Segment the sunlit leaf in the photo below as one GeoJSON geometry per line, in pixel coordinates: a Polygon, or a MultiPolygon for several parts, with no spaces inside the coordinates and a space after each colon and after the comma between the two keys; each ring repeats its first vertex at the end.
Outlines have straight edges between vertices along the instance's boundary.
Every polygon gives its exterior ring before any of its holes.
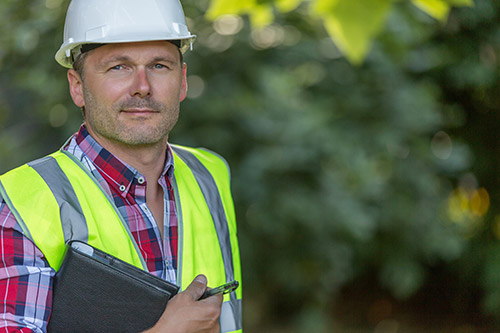
{"type": "Polygon", "coordinates": [[[446,0],[446,2],[453,6],[472,6],[474,5],[474,1],[472,0],[446,0]]]}
{"type": "Polygon", "coordinates": [[[360,0],[356,1],[344,0],[335,0],[333,1],[321,1],[325,3],[315,7],[315,11],[322,16],[327,31],[340,49],[352,63],[359,64],[364,58],[369,50],[371,40],[382,28],[388,13],[390,9],[391,1],[387,0],[360,0]],[[334,7],[328,12],[318,13],[318,11],[330,7],[334,7]],[[332,4],[337,1],[336,5],[332,4]]]}
{"type": "MultiPolygon", "coordinates": [[[[363,61],[370,48],[371,41],[382,29],[392,5],[396,0],[310,0],[310,14],[322,20],[329,35],[341,51],[352,63],[357,64],[363,61]]],[[[207,18],[213,20],[223,15],[249,15],[252,27],[258,29],[270,25],[274,20],[273,8],[283,13],[290,12],[297,8],[305,0],[280,0],[261,2],[254,0],[233,1],[229,0],[211,0],[209,9],[206,14],[207,18]]],[[[473,0],[411,0],[416,6],[433,17],[441,21],[445,21],[452,6],[468,6],[473,5],[473,0]]]]}
{"type": "Polygon", "coordinates": [[[206,14],[207,19],[214,20],[223,15],[249,15],[251,24],[255,28],[261,28],[271,24],[274,20],[273,7],[269,4],[260,4],[255,0],[229,1],[231,0],[213,0],[206,14]]]}
{"type": "Polygon", "coordinates": [[[252,10],[256,5],[256,0],[242,0],[238,1],[226,0],[212,0],[206,14],[206,17],[211,20],[213,20],[220,16],[232,14],[235,15],[245,14],[252,10]]]}
{"type": "Polygon", "coordinates": [[[335,8],[340,0],[316,0],[311,3],[311,13],[318,15],[322,15],[333,12],[335,8]]]}
{"type": "Polygon", "coordinates": [[[412,0],[413,3],[418,7],[433,17],[437,19],[442,21],[446,19],[448,15],[450,8],[450,4],[445,1],[441,0],[412,0]]]}
{"type": "Polygon", "coordinates": [[[285,13],[288,12],[292,11],[298,7],[302,2],[302,0],[276,0],[275,4],[277,9],[280,11],[285,13]]]}
{"type": "Polygon", "coordinates": [[[271,24],[274,20],[273,8],[269,5],[259,5],[252,8],[249,13],[250,17],[250,21],[253,27],[256,28],[261,28],[271,24]]]}

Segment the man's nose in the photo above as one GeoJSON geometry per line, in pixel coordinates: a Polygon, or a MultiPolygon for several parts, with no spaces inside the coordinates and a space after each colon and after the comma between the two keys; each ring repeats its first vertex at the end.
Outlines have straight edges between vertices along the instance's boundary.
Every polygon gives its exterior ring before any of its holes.
{"type": "Polygon", "coordinates": [[[135,72],[133,79],[133,83],[131,87],[131,96],[145,97],[151,95],[152,91],[151,90],[151,86],[146,68],[142,67],[138,67],[135,72]]]}

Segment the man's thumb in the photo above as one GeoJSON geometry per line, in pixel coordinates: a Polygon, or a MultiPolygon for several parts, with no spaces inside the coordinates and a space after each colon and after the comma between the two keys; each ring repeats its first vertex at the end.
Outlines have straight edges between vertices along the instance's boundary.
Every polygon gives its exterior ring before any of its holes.
{"type": "Polygon", "coordinates": [[[207,278],[203,275],[199,275],[194,278],[194,279],[190,285],[186,288],[185,293],[188,294],[196,301],[201,297],[207,288],[207,278]]]}

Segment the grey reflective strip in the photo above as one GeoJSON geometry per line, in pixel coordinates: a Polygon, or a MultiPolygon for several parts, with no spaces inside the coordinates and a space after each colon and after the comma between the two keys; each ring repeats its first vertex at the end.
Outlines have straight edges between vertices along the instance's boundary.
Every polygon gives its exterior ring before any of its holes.
{"type": "Polygon", "coordinates": [[[0,202],[3,197],[3,199],[5,203],[9,208],[11,212],[15,217],[17,221],[21,227],[26,237],[33,241],[32,235],[31,234],[24,221],[17,210],[12,203],[9,197],[8,196],[6,191],[1,182],[0,183],[0,202]]]}
{"type": "MultiPolygon", "coordinates": [[[[113,199],[107,193],[92,174],[87,167],[84,166],[81,161],[80,161],[72,154],[64,150],[59,151],[64,154],[69,158],[82,170],[86,173],[88,177],[89,177],[105,196],[117,215],[128,234],[130,239],[133,244],[139,259],[141,261],[142,267],[144,271],[148,271],[147,265],[142,255],[138,245],[134,237],[131,232],[127,222],[126,222],[116,206],[113,199]]],[[[67,142],[69,142],[70,138],[67,142]]]]}
{"type": "Polygon", "coordinates": [[[78,240],[88,242],[88,238],[89,234],[86,220],[78,199],[69,180],[55,159],[51,155],[41,159],[28,163],[44,180],[47,184],[52,192],[59,206],[60,210],[61,220],[65,241],[74,240],[78,240]]]}
{"type": "Polygon", "coordinates": [[[192,153],[176,146],[172,146],[173,149],[189,167],[193,174],[202,192],[214,222],[219,241],[226,273],[226,282],[234,281],[234,275],[233,260],[228,223],[227,222],[224,209],[216,183],[209,171],[192,153]]]}
{"type": "Polygon", "coordinates": [[[242,301],[237,299],[234,291],[230,295],[230,302],[224,302],[222,305],[221,315],[219,320],[222,333],[229,332],[237,331],[242,329],[242,324],[241,320],[242,316],[242,301]]]}

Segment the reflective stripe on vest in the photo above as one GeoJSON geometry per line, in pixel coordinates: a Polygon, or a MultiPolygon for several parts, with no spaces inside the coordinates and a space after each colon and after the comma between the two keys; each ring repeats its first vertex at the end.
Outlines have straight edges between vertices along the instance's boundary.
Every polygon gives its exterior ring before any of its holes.
{"type": "Polygon", "coordinates": [[[88,242],[88,238],[89,234],[86,220],[76,194],[69,180],[57,162],[53,157],[49,156],[27,164],[31,167],[40,175],[49,186],[60,208],[61,220],[64,238],[66,243],[70,240],[74,239],[88,242]]]}
{"type": "MultiPolygon", "coordinates": [[[[82,240],[135,265],[144,269],[146,266],[132,235],[112,201],[85,167],[71,154],[64,152],[57,152],[49,156],[21,167],[0,177],[0,193],[20,224],[27,236],[33,240],[42,251],[51,265],[57,270],[61,262],[65,243],[71,239],[82,240]],[[113,235],[111,241],[106,235],[113,235]]],[[[241,272],[236,235],[234,212],[229,189],[229,175],[224,162],[211,153],[175,146],[174,150],[175,166],[174,188],[179,219],[179,281],[183,290],[199,272],[205,274],[209,280],[209,285],[214,286],[236,278],[241,282],[241,272]]],[[[241,331],[241,287],[236,292],[225,296],[220,322],[222,332],[234,332],[241,331]]]]}

